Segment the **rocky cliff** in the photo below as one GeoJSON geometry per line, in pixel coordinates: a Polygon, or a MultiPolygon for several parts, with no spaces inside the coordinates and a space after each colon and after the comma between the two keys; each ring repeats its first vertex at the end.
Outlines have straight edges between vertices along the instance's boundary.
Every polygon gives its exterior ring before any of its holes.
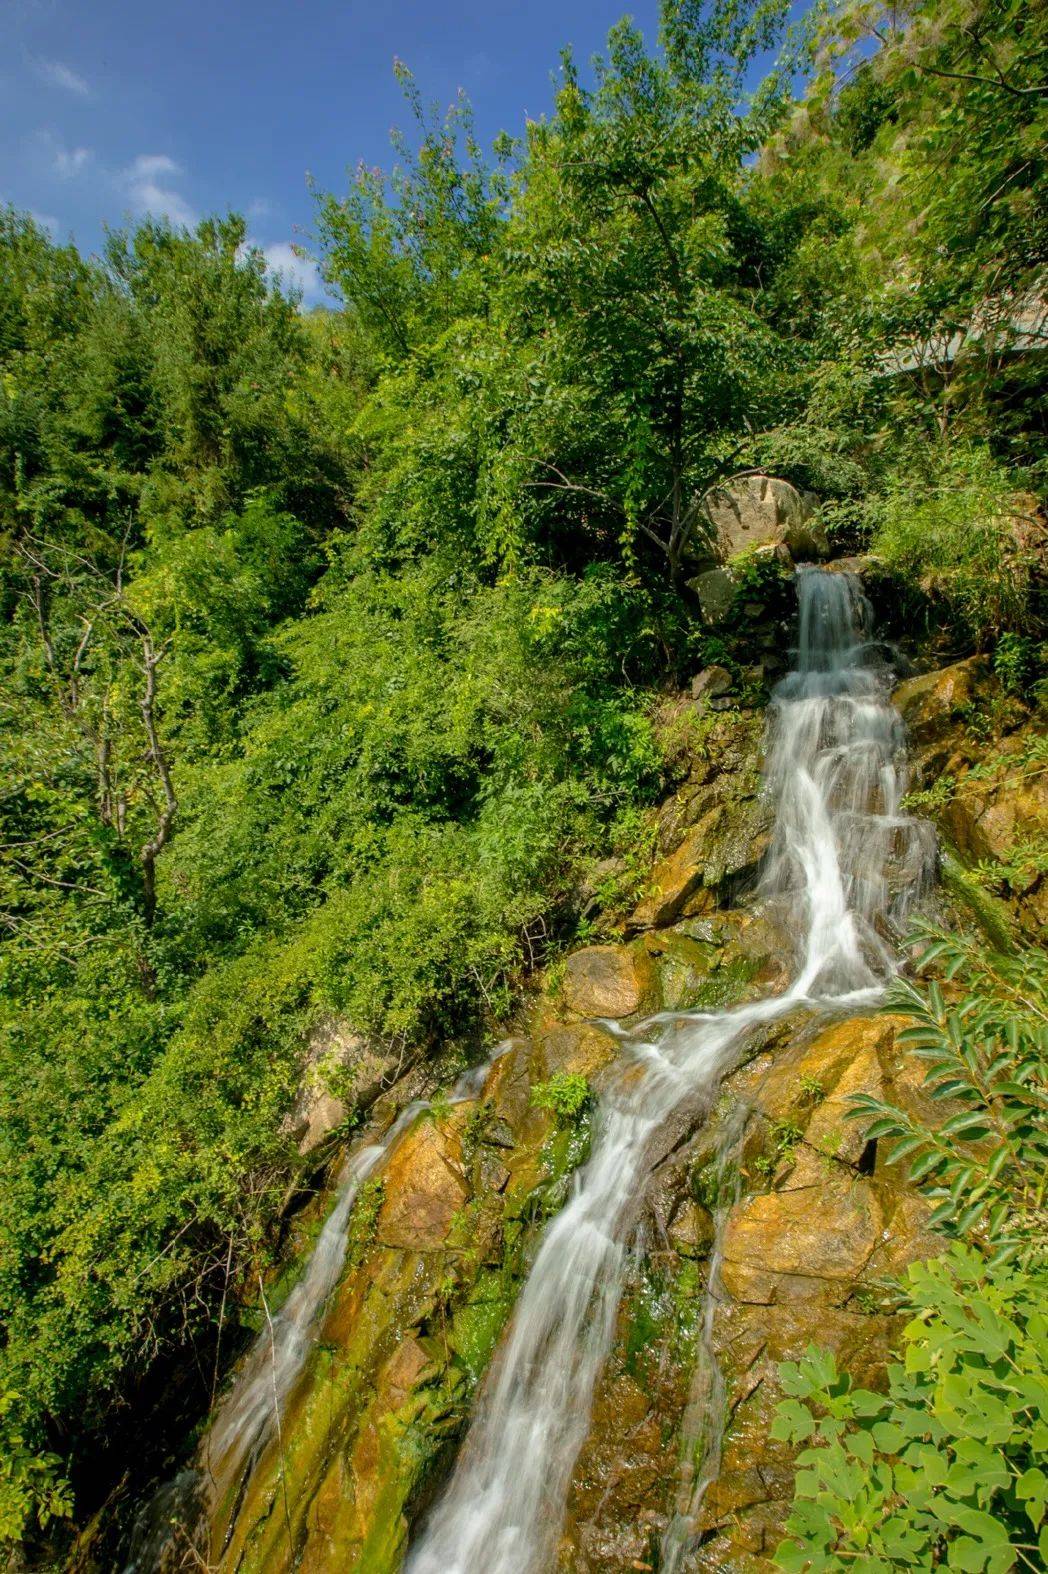
{"type": "MultiPolygon", "coordinates": [[[[618,1068],[618,1040],[605,1018],[627,1029],[658,1012],[708,1009],[783,990],[794,938],[752,895],[770,824],[759,784],[764,726],[760,695],[740,693],[738,676],[718,667],[668,706],[682,735],[680,779],[654,818],[656,856],[635,904],[586,908],[596,940],[548,967],[493,1061],[456,1100],[434,1095],[404,1124],[354,1198],[343,1269],[279,1419],[248,1457],[216,1457],[205,1436],[193,1463],[194,1520],[133,1566],[267,1572],[392,1571],[401,1567],[408,1538],[446,1475],[545,1224],[564,1202],[572,1171],[586,1158],[594,1099],[618,1068]]],[[[676,1568],[769,1569],[792,1491],[792,1451],[769,1439],[780,1361],[827,1344],[860,1380],[877,1386],[899,1327],[887,1282],[909,1262],[936,1249],[922,1203],[847,1116],[851,1095],[869,1092],[921,1112],[921,1075],[897,1040],[898,1019],[879,1010],[793,1011],[751,1036],[712,1106],[686,1107],[659,1137],[636,1214],[612,1351],[599,1376],[588,1434],[574,1467],[556,1567],[577,1574],[667,1567],[665,1547],[678,1547],[676,1568]]],[[[956,926],[1037,935],[1048,916],[1043,850],[1048,829],[1048,781],[1036,723],[1020,700],[1006,695],[981,657],[910,675],[894,695],[910,735],[914,808],[936,823],[945,880],[933,899],[956,926]]],[[[422,1083],[415,1069],[382,1091],[354,1145],[379,1142],[422,1083]]]]}

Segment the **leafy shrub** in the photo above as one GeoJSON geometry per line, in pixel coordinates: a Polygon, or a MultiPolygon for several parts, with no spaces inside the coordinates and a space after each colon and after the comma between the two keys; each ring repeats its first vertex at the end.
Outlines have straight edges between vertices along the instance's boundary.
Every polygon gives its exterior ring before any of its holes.
{"type": "Polygon", "coordinates": [[[33,1520],[43,1529],[54,1519],[69,1517],[72,1511],[72,1495],[61,1469],[62,1463],[58,1456],[32,1448],[27,1444],[20,1416],[19,1397],[16,1393],[0,1391],[0,1546],[21,1537],[33,1520]]]}
{"type": "Polygon", "coordinates": [[[873,1119],[866,1129],[867,1139],[892,1139],[889,1163],[908,1161],[908,1179],[922,1188],[935,1204],[930,1223],[957,1236],[976,1235],[1000,1261],[1020,1251],[1026,1258],[1045,1247],[1045,1188],[1048,1181],[1048,958],[1036,951],[1013,956],[995,954],[957,937],[940,936],[924,951],[923,965],[942,964],[947,984],[961,982],[961,997],[948,1002],[940,984],[933,980],[925,990],[899,980],[889,994],[889,1008],[909,1014],[915,1024],[898,1034],[898,1041],[927,1063],[924,1086],[930,1100],[948,1103],[947,1118],[934,1126],[868,1094],[853,1099],[852,1118],[873,1119]]]}
{"type": "Polygon", "coordinates": [[[926,594],[942,604],[962,634],[982,648],[1000,634],[1028,630],[1033,583],[1040,555],[1033,523],[1024,517],[1014,501],[1014,483],[983,446],[971,445],[929,451],[933,458],[927,474],[908,470],[894,481],[881,503],[871,546],[890,567],[919,584],[926,594]]]}
{"type": "Polygon", "coordinates": [[[797,1459],[796,1497],[775,1562],[786,1571],[849,1569],[868,1574],[900,1568],[946,1568],[998,1574],[1015,1566],[1041,1568],[1048,1553],[1048,1476],[1041,1467],[1048,1445],[1048,1325],[1045,1277],[1008,1264],[991,1267],[974,1251],[957,1243],[946,1258],[911,1266],[905,1284],[912,1317],[904,1332],[903,1361],[889,1367],[887,1395],[856,1388],[837,1369],[833,1354],[810,1347],[803,1360],[780,1367],[787,1398],[779,1404],[772,1437],[806,1446],[797,1459]]]}
{"type": "Polygon", "coordinates": [[[1033,667],[1035,659],[1035,647],[1030,639],[1013,631],[1004,632],[998,641],[993,656],[994,670],[1006,692],[1012,694],[1023,693],[1024,682],[1033,667]]]}
{"type": "Polygon", "coordinates": [[[587,1108],[591,1100],[591,1091],[586,1076],[575,1073],[555,1073],[547,1082],[534,1085],[531,1091],[531,1102],[534,1107],[552,1112],[562,1121],[573,1121],[587,1108]]]}

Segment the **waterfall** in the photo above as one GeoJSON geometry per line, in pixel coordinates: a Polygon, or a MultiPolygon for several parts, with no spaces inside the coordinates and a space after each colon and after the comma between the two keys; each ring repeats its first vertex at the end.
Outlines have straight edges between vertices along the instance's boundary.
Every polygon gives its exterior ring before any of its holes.
{"type": "Polygon", "coordinates": [[[785,993],[723,1012],[664,1014],[647,1025],[651,1039],[623,1036],[628,1061],[600,1100],[590,1159],[575,1175],[570,1200],[547,1228],[450,1482],[406,1560],[407,1574],[537,1574],[552,1563],[574,1464],[588,1430],[594,1384],[611,1345],[627,1262],[627,1247],[658,1133],[674,1111],[708,1104],[751,1030],[797,1008],[871,1004],[894,966],[890,935],[929,867],[927,839],[901,809],[905,778],[902,726],[888,699],[887,674],[869,643],[869,609],[853,576],[803,568],[798,573],[799,649],[795,668],[777,688],[771,709],[765,789],[775,811],[775,830],[760,894],[801,938],[794,980],[785,993]]]}
{"type": "MultiPolygon", "coordinates": [[[[239,1367],[234,1384],[220,1406],[199,1450],[199,1468],[186,1469],[159,1487],[140,1512],[132,1529],[129,1559],[122,1574],[148,1574],[163,1566],[173,1547],[193,1547],[205,1497],[215,1495],[216,1483],[230,1483],[243,1471],[249,1472],[279,1426],[288,1400],[317,1336],[325,1303],[340,1278],[347,1250],[350,1219],[361,1187],[429,1102],[415,1099],[404,1108],[380,1141],[364,1143],[350,1153],[339,1176],[334,1202],[303,1273],[276,1315],[268,1320],[239,1367]]],[[[462,1073],[448,1097],[452,1105],[476,1097],[495,1061],[511,1046],[508,1040],[495,1047],[487,1061],[462,1073]]]]}

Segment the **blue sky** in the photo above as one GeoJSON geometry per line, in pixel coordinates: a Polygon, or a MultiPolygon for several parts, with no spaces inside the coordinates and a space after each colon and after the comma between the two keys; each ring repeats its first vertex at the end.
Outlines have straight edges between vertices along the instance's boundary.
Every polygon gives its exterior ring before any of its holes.
{"type": "Polygon", "coordinates": [[[0,199],[32,211],[61,240],[72,236],[86,252],[99,248],[105,222],[114,225],[151,213],[188,223],[209,212],[233,207],[246,214],[253,239],[265,248],[272,264],[296,276],[309,301],[322,298],[314,273],[291,253],[292,242],[307,240],[312,214],[307,171],[322,189],[341,191],[356,161],[389,164],[389,127],[407,123],[406,109],[391,70],[395,55],[411,66],[425,99],[449,104],[461,86],[473,102],[479,132],[486,143],[502,128],[513,133],[549,108],[560,48],[570,42],[581,60],[601,47],[610,26],[628,9],[653,41],[658,0],[626,5],[613,0],[442,0],[387,0],[387,4],[328,0],[46,0],[0,0],[4,45],[0,63],[0,199]]]}

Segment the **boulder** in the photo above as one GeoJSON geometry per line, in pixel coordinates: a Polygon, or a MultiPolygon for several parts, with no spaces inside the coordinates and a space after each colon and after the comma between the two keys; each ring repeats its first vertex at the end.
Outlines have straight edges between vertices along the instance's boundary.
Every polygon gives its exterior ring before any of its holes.
{"type": "Polygon", "coordinates": [[[739,1303],[773,1304],[783,1300],[814,1299],[836,1306],[847,1300],[879,1242],[886,1221],[877,1191],[863,1178],[844,1174],[837,1167],[819,1184],[804,1185],[743,1199],[732,1211],[725,1228],[721,1277],[726,1291],[739,1303]]]}
{"type": "MultiPolygon", "coordinates": [[[[1031,775],[1028,781],[1017,771],[1014,780],[1008,781],[1006,771],[1000,771],[1003,781],[964,781],[943,812],[943,823],[961,854],[976,860],[988,859],[1007,864],[1018,845],[1034,845],[1048,837],[1048,784],[1043,776],[1031,775]]],[[[1015,888],[1035,883],[1037,876],[1032,867],[1027,881],[1020,881],[1015,888]]]]}
{"type": "Polygon", "coordinates": [[[657,865],[652,877],[649,892],[631,915],[630,924],[633,929],[658,928],[672,923],[682,910],[687,899],[702,883],[705,861],[704,848],[706,837],[704,826],[701,822],[689,831],[676,851],[657,865]]]}
{"type": "Polygon", "coordinates": [[[377,1220],[377,1238],[383,1246],[420,1251],[433,1250],[444,1246],[454,1218],[467,1200],[468,1189],[461,1167],[461,1151],[457,1137],[424,1114],[394,1147],[383,1171],[383,1200],[377,1220]]]}
{"type": "Polygon", "coordinates": [[[708,624],[715,625],[727,619],[733,605],[738,582],[731,570],[725,567],[718,567],[707,570],[687,582],[697,598],[703,617],[708,624]]]}
{"type": "Polygon", "coordinates": [[[716,664],[704,669],[693,678],[691,684],[691,699],[701,706],[707,702],[722,697],[730,691],[733,681],[731,673],[724,667],[716,664]]]}
{"type": "Polygon", "coordinates": [[[729,802],[715,798],[688,831],[674,852],[659,862],[653,872],[647,893],[631,915],[628,923],[633,930],[659,928],[673,923],[680,915],[693,916],[710,905],[709,900],[695,905],[695,894],[704,886],[715,888],[730,880],[753,873],[768,846],[768,807],[756,797],[729,798],[729,802]]]}
{"type": "Polygon", "coordinates": [[[986,657],[976,656],[951,666],[905,680],[894,691],[893,700],[905,723],[910,741],[919,751],[925,751],[942,742],[965,717],[989,675],[989,663],[986,657]]]}
{"type": "Polygon", "coordinates": [[[652,992],[654,979],[650,960],[642,951],[624,946],[604,945],[586,948],[571,955],[567,960],[563,988],[563,999],[569,1010],[581,1016],[618,1018],[632,1015],[641,1009],[652,992]]]}
{"type": "Polygon", "coordinates": [[[812,494],[800,491],[786,480],[763,475],[741,477],[714,489],[706,497],[703,508],[715,540],[717,555],[723,562],[755,547],[785,545],[794,557],[803,559],[828,555],[828,544],[824,527],[816,514],[816,500],[812,494]]]}
{"type": "MultiPolygon", "coordinates": [[[[589,1079],[615,1059],[616,1041],[606,1030],[589,1023],[557,1024],[537,1041],[532,1063],[534,1081],[547,1081],[555,1075],[581,1075],[589,1079]]],[[[651,986],[651,974],[644,968],[643,977],[643,994],[647,994],[651,986]]]]}
{"type": "Polygon", "coordinates": [[[378,1095],[390,1063],[345,1021],[327,1018],[316,1026],[308,1041],[298,1091],[284,1124],[285,1133],[297,1141],[300,1154],[308,1155],[348,1118],[351,1107],[364,1108],[378,1095]]]}

